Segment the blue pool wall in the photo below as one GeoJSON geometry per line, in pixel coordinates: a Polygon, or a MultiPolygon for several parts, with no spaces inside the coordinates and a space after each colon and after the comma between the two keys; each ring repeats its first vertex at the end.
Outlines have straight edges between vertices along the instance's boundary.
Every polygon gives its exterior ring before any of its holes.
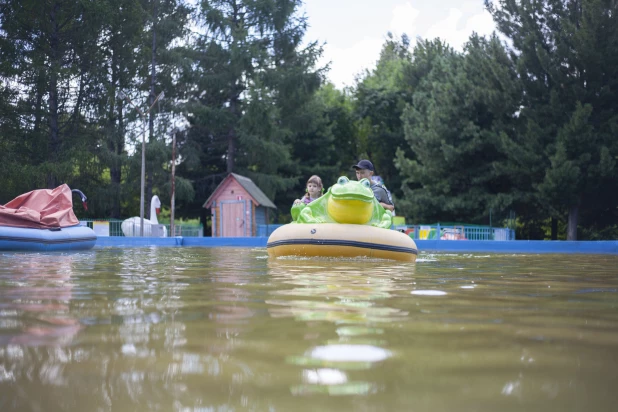
{"type": "MultiPolygon", "coordinates": [[[[506,241],[465,241],[431,240],[415,240],[419,252],[482,252],[505,253],[527,253],[531,254],[550,253],[608,254],[618,254],[618,240],[614,241],[528,241],[524,240],[506,241]]],[[[194,247],[251,247],[266,248],[267,237],[218,238],[206,237],[177,237],[163,238],[141,237],[113,237],[98,237],[95,248],[108,247],[146,247],[150,246],[173,247],[187,246],[194,247]]]]}

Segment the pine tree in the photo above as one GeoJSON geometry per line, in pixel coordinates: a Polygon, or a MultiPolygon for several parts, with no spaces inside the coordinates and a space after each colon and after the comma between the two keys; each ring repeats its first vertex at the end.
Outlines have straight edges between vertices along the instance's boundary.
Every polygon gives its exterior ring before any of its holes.
{"type": "Polygon", "coordinates": [[[511,39],[513,50],[511,55],[517,66],[519,76],[523,83],[524,97],[521,118],[527,126],[522,131],[520,146],[531,145],[518,150],[528,158],[538,158],[529,182],[536,190],[539,204],[554,218],[568,219],[567,239],[577,240],[577,229],[581,215],[596,222],[609,222],[616,218],[616,196],[600,196],[610,182],[617,181],[616,155],[618,151],[615,137],[618,103],[616,92],[618,84],[618,29],[616,2],[612,0],[528,1],[503,0],[495,3],[487,2],[500,31],[511,39]]]}
{"type": "Polygon", "coordinates": [[[418,221],[450,220],[472,222],[485,222],[490,208],[505,208],[514,202],[510,193],[512,185],[501,166],[507,157],[502,148],[501,140],[513,131],[514,116],[519,104],[520,92],[514,70],[509,67],[506,52],[496,37],[487,39],[472,35],[463,54],[456,53],[438,40],[419,44],[415,49],[411,74],[416,81],[412,104],[405,111],[403,117],[406,139],[415,158],[408,159],[402,149],[397,151],[397,165],[404,179],[402,207],[418,221]]]}
{"type": "MultiPolygon", "coordinates": [[[[401,196],[401,178],[394,165],[395,152],[399,148],[406,150],[403,125],[401,118],[406,105],[412,102],[412,84],[406,76],[410,70],[412,58],[409,39],[405,34],[398,40],[389,32],[387,40],[383,46],[376,68],[360,79],[356,86],[355,95],[355,113],[367,126],[367,135],[361,141],[365,143],[360,145],[356,158],[365,157],[371,159],[377,171],[389,188],[397,197],[401,196]]],[[[406,155],[411,156],[408,150],[406,155]]]]}
{"type": "Polygon", "coordinates": [[[5,84],[17,84],[18,94],[14,94],[10,101],[10,109],[21,118],[19,128],[14,131],[12,148],[18,157],[12,161],[22,165],[17,186],[30,190],[43,187],[51,188],[65,182],[72,183],[75,175],[75,160],[87,158],[95,145],[92,133],[86,132],[85,109],[85,92],[90,80],[89,71],[91,67],[100,24],[96,18],[99,7],[97,3],[86,3],[74,1],[59,1],[45,2],[8,0],[0,4],[1,30],[4,38],[0,45],[2,52],[10,55],[10,64],[3,65],[0,76],[5,84]]]}
{"type": "Polygon", "coordinates": [[[201,2],[199,23],[205,33],[197,39],[189,55],[192,64],[186,66],[181,78],[191,85],[187,90],[187,110],[191,127],[184,145],[187,175],[196,180],[198,198],[209,195],[221,179],[230,172],[247,175],[270,197],[294,187],[301,179],[291,148],[306,131],[317,128],[305,113],[312,103],[312,97],[321,84],[322,73],[314,68],[321,49],[314,43],[301,47],[307,20],[298,14],[301,0],[262,0],[258,1],[230,0],[201,2]]]}

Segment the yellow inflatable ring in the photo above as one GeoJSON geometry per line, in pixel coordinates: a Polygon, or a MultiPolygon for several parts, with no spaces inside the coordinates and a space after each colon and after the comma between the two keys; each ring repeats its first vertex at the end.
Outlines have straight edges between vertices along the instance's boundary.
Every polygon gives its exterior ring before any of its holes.
{"type": "Polygon", "coordinates": [[[310,257],[314,256],[331,257],[361,257],[387,259],[412,262],[416,260],[418,252],[415,242],[408,236],[401,232],[365,225],[328,223],[314,224],[302,224],[292,223],[277,228],[270,236],[267,243],[268,257],[295,256],[310,257]]]}

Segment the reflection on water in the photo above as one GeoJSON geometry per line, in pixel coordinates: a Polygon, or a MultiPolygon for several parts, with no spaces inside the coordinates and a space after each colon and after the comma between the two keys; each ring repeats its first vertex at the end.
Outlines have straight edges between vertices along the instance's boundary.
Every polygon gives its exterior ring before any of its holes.
{"type": "MultiPolygon", "coordinates": [[[[316,369],[304,369],[302,373],[304,383],[290,387],[293,394],[326,393],[332,395],[368,394],[378,391],[379,383],[370,381],[349,381],[347,374],[349,370],[369,369],[376,363],[383,361],[391,354],[379,346],[385,342],[379,338],[384,329],[366,326],[400,321],[409,312],[385,305],[397,290],[404,290],[410,283],[395,275],[399,270],[409,276],[414,275],[414,264],[395,264],[386,261],[309,259],[302,261],[291,259],[269,260],[269,269],[274,282],[290,285],[291,289],[278,289],[271,293],[276,297],[265,302],[273,306],[269,311],[272,317],[292,316],[296,321],[329,321],[336,325],[337,339],[327,338],[325,346],[315,346],[301,355],[288,357],[286,362],[316,369]],[[372,268],[371,273],[365,273],[368,265],[372,268]]],[[[310,333],[305,336],[306,340],[320,341],[320,334],[310,333]]]]}
{"type": "Polygon", "coordinates": [[[73,257],[69,255],[55,255],[50,259],[50,255],[36,254],[24,260],[24,255],[16,254],[3,258],[4,268],[0,275],[0,332],[0,345],[19,344],[27,346],[48,345],[65,345],[70,343],[73,337],[82,327],[79,321],[70,315],[69,308],[72,298],[72,279],[73,257]]]}
{"type": "Polygon", "coordinates": [[[268,259],[265,249],[195,248],[109,248],[71,254],[0,254],[0,411],[125,410],[204,411],[209,410],[349,410],[514,411],[613,410],[618,362],[618,256],[454,254],[421,254],[415,265],[375,260],[268,259]]]}
{"type": "MultiPolygon", "coordinates": [[[[268,310],[273,318],[290,316],[299,321],[329,321],[336,325],[337,339],[326,339],[327,345],[313,347],[301,355],[288,357],[286,362],[316,369],[304,369],[302,373],[304,383],[290,387],[293,394],[326,393],[332,395],[370,394],[377,391],[380,383],[369,381],[350,381],[346,372],[352,370],[369,369],[375,364],[390,357],[390,353],[378,345],[385,343],[378,337],[384,333],[382,328],[365,326],[400,321],[409,312],[385,305],[396,291],[409,287],[409,282],[394,275],[401,270],[407,277],[414,276],[414,264],[395,264],[386,261],[308,259],[303,261],[292,259],[269,260],[269,270],[274,282],[290,285],[290,289],[279,289],[272,292],[275,298],[265,301],[274,307],[268,310]],[[371,273],[365,273],[368,264],[372,267],[371,273]]],[[[319,341],[320,335],[316,332],[305,335],[306,340],[319,341]]]]}
{"type": "Polygon", "coordinates": [[[404,310],[381,304],[392,296],[392,291],[407,287],[407,282],[394,282],[398,279],[393,275],[400,269],[409,276],[414,275],[414,263],[407,266],[394,265],[380,261],[371,262],[372,273],[364,273],[369,262],[363,261],[337,261],[329,260],[308,262],[285,259],[269,261],[269,270],[274,282],[290,285],[290,289],[279,289],[272,292],[273,298],[266,301],[274,307],[269,310],[273,317],[292,316],[298,320],[326,320],[341,324],[364,324],[368,322],[391,322],[408,314],[404,310]]]}

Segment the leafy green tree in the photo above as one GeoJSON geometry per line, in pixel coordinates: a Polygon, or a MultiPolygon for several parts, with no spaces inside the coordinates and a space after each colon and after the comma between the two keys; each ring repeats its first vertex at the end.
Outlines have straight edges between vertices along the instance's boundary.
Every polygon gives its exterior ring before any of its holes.
{"type": "MultiPolygon", "coordinates": [[[[11,41],[5,30],[0,30],[0,171],[3,177],[3,183],[0,187],[0,204],[4,204],[13,198],[15,193],[19,193],[20,187],[27,178],[19,168],[20,150],[23,145],[19,143],[22,136],[20,130],[20,114],[17,110],[16,103],[19,99],[19,85],[9,80],[18,77],[19,72],[13,63],[21,51],[20,43],[11,41]],[[21,180],[17,177],[21,173],[21,180]]],[[[0,20],[3,24],[8,13],[0,5],[0,20]]]]}
{"type": "Polygon", "coordinates": [[[133,127],[137,115],[124,99],[120,99],[120,92],[133,96],[134,91],[138,89],[139,69],[145,64],[137,57],[144,54],[135,52],[143,48],[146,22],[144,10],[140,3],[132,0],[108,0],[100,3],[100,9],[97,17],[101,23],[98,39],[96,60],[88,70],[92,79],[85,95],[88,106],[94,114],[93,122],[97,128],[98,145],[94,152],[96,160],[88,162],[90,166],[84,165],[80,168],[80,182],[83,189],[90,197],[90,208],[95,216],[122,217],[123,213],[136,215],[139,208],[139,152],[134,156],[129,156],[128,149],[132,148],[136,142],[130,140],[128,129],[133,127]],[[135,174],[129,175],[130,170],[135,170],[135,174]],[[132,161],[137,163],[131,168],[132,161]]]}
{"type": "Polygon", "coordinates": [[[86,157],[94,142],[87,139],[90,134],[81,137],[77,135],[83,121],[84,91],[88,83],[88,70],[92,61],[93,51],[99,26],[96,16],[98,8],[97,3],[84,3],[72,1],[60,1],[44,2],[7,0],[0,5],[3,40],[1,44],[2,50],[12,56],[11,65],[3,65],[2,82],[19,84],[19,93],[13,96],[12,108],[21,118],[19,127],[11,138],[16,144],[14,148],[21,162],[27,159],[28,163],[23,169],[21,186],[53,188],[62,183],[72,181],[76,157],[86,157]]]}
{"type": "MultiPolygon", "coordinates": [[[[350,89],[339,90],[331,83],[325,83],[315,96],[320,101],[321,112],[320,116],[323,117],[333,137],[331,149],[333,153],[329,154],[330,164],[336,165],[336,170],[331,170],[335,173],[329,177],[328,172],[324,172],[324,181],[325,188],[331,186],[339,176],[348,174],[350,171],[350,166],[356,163],[358,157],[359,151],[358,137],[359,133],[359,123],[354,112],[354,98],[350,89]]],[[[318,146],[313,146],[318,150],[317,154],[320,155],[322,151],[328,150],[328,145],[323,145],[326,147],[318,146]]]]}
{"type": "Polygon", "coordinates": [[[349,115],[347,120],[351,121],[350,112],[341,107],[346,101],[343,93],[335,89],[332,84],[327,84],[321,87],[305,106],[299,119],[305,124],[304,128],[299,128],[294,137],[291,154],[296,163],[295,170],[299,176],[299,180],[292,190],[280,193],[277,198],[278,203],[283,204],[284,211],[288,211],[293,201],[304,194],[308,178],[313,175],[319,175],[326,191],[341,174],[341,170],[350,166],[341,162],[345,159],[341,145],[353,135],[336,138],[336,133],[344,130],[346,120],[345,115],[349,115]]]}
{"type": "Polygon", "coordinates": [[[411,217],[416,221],[421,221],[434,218],[432,210],[436,207],[427,174],[431,171],[439,172],[443,158],[440,149],[438,132],[431,136],[422,130],[428,128],[424,121],[438,121],[429,117],[429,112],[435,104],[429,101],[432,97],[433,87],[442,83],[446,84],[448,74],[453,71],[448,67],[461,58],[452,49],[438,39],[431,41],[419,41],[414,48],[412,58],[412,64],[406,72],[406,81],[413,90],[412,103],[406,106],[402,116],[405,138],[413,155],[407,155],[401,148],[397,150],[395,165],[401,174],[403,196],[397,203],[397,213],[411,217]],[[430,162],[437,163],[432,170],[422,163],[430,162]],[[439,143],[432,146],[432,140],[439,143]]]}
{"type": "Polygon", "coordinates": [[[203,201],[226,174],[233,172],[249,176],[270,198],[297,185],[301,178],[292,153],[292,146],[303,138],[304,132],[321,129],[307,113],[311,111],[312,97],[322,82],[321,71],[313,68],[321,50],[314,42],[302,47],[302,41],[306,27],[306,19],[298,14],[301,0],[219,0],[200,3],[198,24],[205,34],[198,36],[187,55],[188,64],[183,69],[180,80],[184,82],[187,103],[185,107],[191,127],[182,146],[186,166],[181,168],[183,176],[196,180],[196,196],[203,201]]]}
{"type": "MultiPolygon", "coordinates": [[[[390,190],[398,197],[402,196],[401,188],[401,178],[394,164],[395,153],[398,148],[406,149],[403,126],[401,118],[406,105],[412,102],[412,84],[407,77],[412,61],[409,38],[405,35],[397,40],[390,32],[383,47],[375,69],[366,72],[356,85],[355,96],[355,114],[360,120],[360,126],[359,147],[354,159],[369,157],[390,190]]],[[[407,154],[411,155],[408,149],[407,154]]]]}
{"type": "MultiPolygon", "coordinates": [[[[117,217],[137,214],[139,210],[139,199],[141,176],[141,142],[146,129],[146,203],[152,196],[153,192],[158,193],[162,201],[169,199],[169,191],[171,152],[168,142],[172,129],[169,125],[174,101],[179,94],[174,86],[176,67],[181,59],[176,45],[186,34],[190,9],[180,1],[166,0],[135,1],[130,0],[108,0],[100,17],[103,22],[100,41],[101,59],[96,72],[100,92],[92,95],[101,131],[101,144],[97,153],[100,169],[92,179],[98,183],[94,189],[100,200],[98,204],[102,214],[117,217]],[[166,99],[154,105],[144,119],[138,112],[144,112],[152,105],[158,93],[165,91],[166,99]]],[[[145,210],[147,219],[149,210],[146,204],[145,210]]]]}
{"type": "MultiPolygon", "coordinates": [[[[172,89],[175,62],[166,56],[174,51],[170,45],[182,35],[187,26],[188,9],[179,1],[167,0],[142,1],[126,0],[107,0],[98,2],[58,1],[49,2],[9,1],[0,3],[0,53],[7,58],[0,67],[0,76],[7,98],[3,107],[7,114],[3,126],[6,131],[7,170],[18,170],[9,186],[13,196],[35,188],[52,187],[65,182],[87,193],[92,214],[121,217],[124,190],[129,211],[136,208],[139,191],[131,187],[139,180],[139,172],[132,174],[134,158],[139,165],[140,152],[129,155],[125,137],[129,128],[133,128],[137,114],[133,109],[127,110],[117,93],[120,89],[138,101],[140,89],[148,95],[151,84],[152,68],[156,66],[162,73],[156,78],[157,84],[172,89]],[[160,62],[153,59],[153,45],[160,47],[160,62]],[[152,9],[158,10],[153,21],[152,9]],[[158,37],[153,31],[158,23],[158,37]]],[[[151,151],[159,154],[151,166],[161,177],[159,187],[169,181],[169,151],[162,137],[159,143],[154,143],[151,151]]],[[[162,126],[158,136],[168,135],[162,126]]]]}
{"type": "MultiPolygon", "coordinates": [[[[176,42],[186,40],[185,35],[189,33],[188,22],[192,9],[179,0],[151,0],[147,2],[143,9],[148,10],[146,22],[146,44],[151,47],[144,47],[144,56],[148,54],[149,64],[143,67],[142,77],[149,80],[144,82],[144,86],[148,84],[148,106],[152,107],[161,91],[166,92],[167,99],[175,99],[180,94],[175,91],[176,68],[181,58],[176,51],[181,47],[173,47],[176,42]]],[[[155,122],[160,111],[170,106],[164,101],[158,105],[157,110],[151,110],[148,115],[148,127],[149,145],[147,151],[147,168],[146,195],[149,200],[153,194],[153,185],[161,186],[169,180],[169,174],[163,165],[169,164],[171,155],[169,149],[165,144],[165,137],[171,132],[170,128],[165,127],[166,119],[158,124],[158,130],[155,130],[155,122]]]]}
{"type": "Polygon", "coordinates": [[[408,159],[402,149],[398,150],[396,164],[404,178],[402,207],[417,220],[426,221],[447,220],[481,222],[486,221],[490,208],[501,208],[513,203],[512,184],[501,167],[507,156],[501,149],[504,137],[513,133],[514,118],[519,105],[521,95],[514,70],[503,47],[495,36],[487,39],[473,35],[461,55],[437,40],[422,42],[415,48],[412,73],[417,75],[411,78],[419,79],[414,91],[413,100],[403,115],[406,139],[415,158],[408,159]]]}
{"type": "Polygon", "coordinates": [[[531,186],[537,190],[538,201],[552,218],[568,219],[567,240],[577,240],[577,226],[581,224],[599,227],[615,221],[617,196],[605,194],[607,185],[617,180],[616,156],[618,152],[615,136],[617,122],[618,42],[618,24],[616,18],[616,4],[614,0],[528,1],[503,0],[496,2],[486,2],[500,30],[513,43],[511,57],[516,64],[524,89],[524,97],[520,116],[526,126],[522,131],[521,141],[532,145],[518,149],[529,159],[537,158],[531,174],[531,186]]]}

